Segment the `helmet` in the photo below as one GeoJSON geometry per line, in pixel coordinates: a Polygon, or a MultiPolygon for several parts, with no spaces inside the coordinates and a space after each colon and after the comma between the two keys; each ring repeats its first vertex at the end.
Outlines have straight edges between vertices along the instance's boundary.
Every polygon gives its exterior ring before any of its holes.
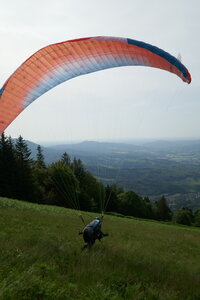
{"type": "Polygon", "coordinates": [[[97,217],[94,219],[101,221],[103,220],[103,216],[99,217],[97,217]]]}

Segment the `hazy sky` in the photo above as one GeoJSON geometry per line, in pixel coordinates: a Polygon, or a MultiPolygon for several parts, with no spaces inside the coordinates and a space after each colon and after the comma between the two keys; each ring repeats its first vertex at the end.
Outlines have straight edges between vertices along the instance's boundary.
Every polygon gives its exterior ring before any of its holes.
{"type": "Polygon", "coordinates": [[[7,128],[6,133],[14,137],[21,135],[25,138],[36,142],[52,140],[72,142],[78,140],[104,140],[150,138],[200,138],[200,61],[199,57],[200,49],[200,0],[170,0],[166,1],[158,0],[82,0],[58,0],[54,1],[40,0],[2,0],[0,6],[0,27],[1,49],[0,68],[1,72],[0,81],[1,87],[4,82],[19,65],[37,50],[49,44],[82,37],[103,35],[112,36],[126,37],[150,43],[161,48],[175,56],[181,54],[183,64],[188,68],[192,76],[192,83],[188,85],[175,75],[157,69],[141,67],[123,67],[106,70],[78,77],[60,85],[43,95],[35,101],[7,128]]]}

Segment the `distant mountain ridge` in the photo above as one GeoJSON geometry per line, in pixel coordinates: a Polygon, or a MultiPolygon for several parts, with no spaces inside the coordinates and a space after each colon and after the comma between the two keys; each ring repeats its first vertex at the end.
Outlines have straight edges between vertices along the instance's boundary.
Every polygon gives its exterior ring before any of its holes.
{"type": "MultiPolygon", "coordinates": [[[[117,142],[106,142],[88,141],[84,141],[79,143],[69,144],[61,144],[45,147],[41,145],[45,159],[46,163],[51,163],[57,161],[61,157],[64,152],[67,152],[70,156],[75,157],[88,160],[89,156],[93,161],[94,157],[98,157],[98,154],[113,155],[113,156],[118,155],[122,158],[126,156],[134,155],[138,159],[168,159],[172,160],[171,154],[176,152],[177,156],[184,156],[184,158],[190,157],[191,153],[197,156],[200,155],[200,140],[185,140],[178,141],[158,140],[145,143],[145,141],[143,145],[137,145],[125,143],[117,142]]],[[[37,157],[36,156],[38,144],[27,140],[27,144],[32,152],[33,158],[37,157]]]]}
{"type": "Polygon", "coordinates": [[[121,143],[106,142],[88,141],[83,141],[83,142],[75,144],[69,144],[55,145],[48,148],[54,149],[61,150],[71,149],[89,152],[93,151],[96,152],[105,152],[124,151],[130,151],[141,150],[142,148],[141,146],[129,144],[121,143]]]}

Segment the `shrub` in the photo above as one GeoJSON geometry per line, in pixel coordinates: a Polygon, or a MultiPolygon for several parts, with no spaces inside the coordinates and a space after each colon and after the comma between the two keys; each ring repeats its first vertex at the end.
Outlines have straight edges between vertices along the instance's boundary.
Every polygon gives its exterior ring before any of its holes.
{"type": "Polygon", "coordinates": [[[191,211],[187,209],[181,209],[176,212],[174,220],[176,223],[190,226],[192,225],[192,220],[191,211]]]}

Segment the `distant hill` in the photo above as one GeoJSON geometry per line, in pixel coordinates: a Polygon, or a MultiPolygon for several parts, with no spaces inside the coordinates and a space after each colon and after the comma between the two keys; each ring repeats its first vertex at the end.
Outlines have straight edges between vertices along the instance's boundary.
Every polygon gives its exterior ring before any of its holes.
{"type": "Polygon", "coordinates": [[[165,152],[172,151],[200,151],[200,140],[184,140],[174,141],[160,140],[156,140],[158,141],[147,142],[149,143],[144,143],[143,146],[148,149],[153,149],[151,150],[159,151],[164,150],[165,152]]]}
{"type": "MultiPolygon", "coordinates": [[[[105,154],[118,155],[124,157],[131,155],[133,155],[137,158],[148,159],[164,159],[176,161],[177,160],[170,156],[173,152],[178,157],[177,161],[180,161],[180,157],[184,157],[184,161],[191,162],[191,152],[196,156],[196,163],[200,163],[197,158],[200,157],[200,140],[173,141],[158,140],[158,141],[149,142],[138,145],[131,144],[125,143],[102,142],[90,141],[84,141],[80,143],[68,144],[60,144],[52,146],[44,147],[42,146],[47,164],[53,162],[60,158],[65,151],[72,156],[88,157],[93,157],[99,154],[105,154]]],[[[30,141],[26,141],[33,154],[34,158],[37,152],[37,146],[39,145],[30,141]]]]}
{"type": "MultiPolygon", "coordinates": [[[[152,156],[154,155],[147,152],[150,152],[144,148],[146,147],[131,144],[115,143],[103,142],[89,141],[85,141],[80,143],[74,144],[65,144],[57,145],[46,147],[42,147],[45,158],[46,163],[51,163],[57,161],[61,157],[64,152],[66,152],[73,157],[77,157],[81,159],[85,162],[86,159],[87,163],[90,157],[93,161],[95,157],[98,161],[99,154],[114,155],[118,155],[123,157],[130,154],[134,154],[139,157],[144,154],[141,153],[146,153],[146,156],[152,156]]],[[[34,158],[36,157],[37,149],[38,144],[28,141],[26,141],[29,147],[32,152],[34,158]]]]}
{"type": "Polygon", "coordinates": [[[67,149],[71,150],[89,152],[106,153],[121,152],[138,151],[143,149],[143,147],[135,145],[130,144],[118,143],[103,142],[89,141],[83,141],[83,142],[76,144],[72,144],[56,145],[49,147],[52,149],[60,150],[64,151],[67,149]]]}

